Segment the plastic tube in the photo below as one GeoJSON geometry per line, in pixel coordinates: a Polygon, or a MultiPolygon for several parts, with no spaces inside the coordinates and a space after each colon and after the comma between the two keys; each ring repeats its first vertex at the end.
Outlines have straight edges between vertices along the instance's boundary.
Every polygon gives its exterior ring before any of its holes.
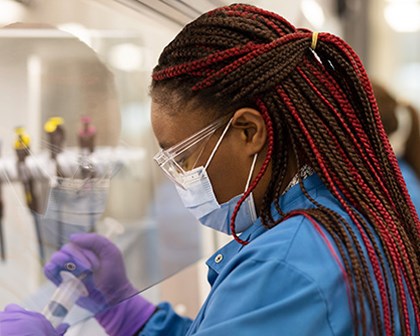
{"type": "MultiPolygon", "coordinates": [[[[61,271],[60,274],[63,280],[59,286],[58,286],[49,302],[43,309],[42,313],[50,322],[55,328],[62,322],[76,302],[80,297],[87,296],[88,292],[81,280],[85,276],[82,274],[78,277],[74,276],[70,271],[61,271]]],[[[115,219],[108,217],[104,219],[104,223],[107,230],[104,235],[104,236],[109,239],[114,235],[124,233],[124,227],[115,219]]],[[[74,264],[73,267],[77,267],[74,264]]],[[[68,265],[65,267],[69,268],[68,265]]]]}
{"type": "Polygon", "coordinates": [[[76,277],[71,273],[66,271],[59,272],[63,280],[61,284],[58,286],[49,302],[42,312],[42,313],[51,323],[55,328],[60,324],[74,305],[78,298],[88,295],[88,291],[80,279],[76,277]]]}

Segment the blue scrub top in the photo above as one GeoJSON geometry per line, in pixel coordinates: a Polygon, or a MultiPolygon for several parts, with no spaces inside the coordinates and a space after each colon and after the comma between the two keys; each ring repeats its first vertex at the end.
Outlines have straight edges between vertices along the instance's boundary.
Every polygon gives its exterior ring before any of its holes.
{"type": "MultiPolygon", "coordinates": [[[[242,233],[241,238],[250,242],[247,246],[243,246],[233,240],[214,254],[207,262],[209,269],[207,277],[212,289],[194,321],[177,315],[169,303],[163,303],[158,306],[159,310],[152,316],[139,335],[198,335],[202,336],[229,335],[251,336],[306,335],[355,335],[343,273],[324,239],[328,240],[340,261],[342,261],[332,239],[325,230],[321,229],[324,234],[323,238],[310,221],[301,215],[286,220],[270,230],[264,229],[259,219],[248,229],[242,233]]],[[[337,212],[350,223],[349,217],[315,174],[304,180],[304,184],[310,195],[318,202],[337,212]]],[[[285,213],[294,209],[311,208],[315,207],[303,194],[298,184],[280,198],[280,204],[285,213]]],[[[398,309],[394,306],[397,335],[401,334],[398,318],[398,309]]],[[[412,330],[416,330],[412,306],[409,308],[412,330]]],[[[275,218],[280,218],[273,206],[272,213],[275,218]]],[[[414,334],[419,335],[418,329],[414,334]]]]}

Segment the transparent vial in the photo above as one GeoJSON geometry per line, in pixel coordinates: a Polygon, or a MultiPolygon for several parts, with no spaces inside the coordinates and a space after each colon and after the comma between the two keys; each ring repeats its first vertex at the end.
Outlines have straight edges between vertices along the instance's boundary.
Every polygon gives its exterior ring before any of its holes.
{"type": "Polygon", "coordinates": [[[78,298],[88,295],[88,292],[82,281],[71,273],[67,271],[61,271],[60,274],[63,280],[61,284],[58,286],[49,302],[43,310],[42,313],[50,322],[55,328],[60,325],[71,309],[74,305],[78,298]]]}

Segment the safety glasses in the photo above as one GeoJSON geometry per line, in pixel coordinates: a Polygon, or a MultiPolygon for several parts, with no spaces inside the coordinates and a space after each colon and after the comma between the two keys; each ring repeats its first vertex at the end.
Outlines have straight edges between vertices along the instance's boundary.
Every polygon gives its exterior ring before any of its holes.
{"type": "Polygon", "coordinates": [[[181,187],[185,188],[185,183],[184,178],[186,173],[194,169],[209,139],[216,131],[230,120],[231,116],[227,115],[217,119],[206,127],[179,143],[165,150],[161,149],[153,158],[159,166],[170,179],[181,187]]]}

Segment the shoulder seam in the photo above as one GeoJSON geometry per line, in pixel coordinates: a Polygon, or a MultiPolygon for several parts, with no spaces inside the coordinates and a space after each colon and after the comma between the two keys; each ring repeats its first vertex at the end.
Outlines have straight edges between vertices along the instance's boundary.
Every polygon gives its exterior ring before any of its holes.
{"type": "Polygon", "coordinates": [[[318,284],[310,275],[296,267],[292,265],[284,260],[283,260],[279,262],[291,270],[295,271],[295,273],[299,274],[304,278],[308,280],[308,282],[312,283],[315,287],[319,295],[323,302],[325,307],[326,317],[332,335],[335,335],[334,330],[331,323],[330,317],[330,313],[328,308],[327,299],[326,299],[322,290],[318,285],[318,284]]]}
{"type": "Polygon", "coordinates": [[[286,260],[290,251],[292,245],[293,245],[295,238],[297,234],[300,230],[303,222],[305,219],[305,217],[301,215],[298,215],[302,217],[300,222],[296,225],[298,225],[298,227],[295,231],[292,238],[291,237],[290,243],[284,256],[284,260],[286,260]]]}
{"type": "Polygon", "coordinates": [[[283,264],[289,268],[294,270],[297,273],[301,274],[301,276],[305,278],[309,281],[313,283],[316,288],[318,293],[322,300],[325,306],[326,316],[332,335],[335,335],[334,331],[331,324],[330,315],[326,298],[323,294],[323,292],[316,281],[310,276],[306,273],[285,261],[283,261],[283,264]]]}

